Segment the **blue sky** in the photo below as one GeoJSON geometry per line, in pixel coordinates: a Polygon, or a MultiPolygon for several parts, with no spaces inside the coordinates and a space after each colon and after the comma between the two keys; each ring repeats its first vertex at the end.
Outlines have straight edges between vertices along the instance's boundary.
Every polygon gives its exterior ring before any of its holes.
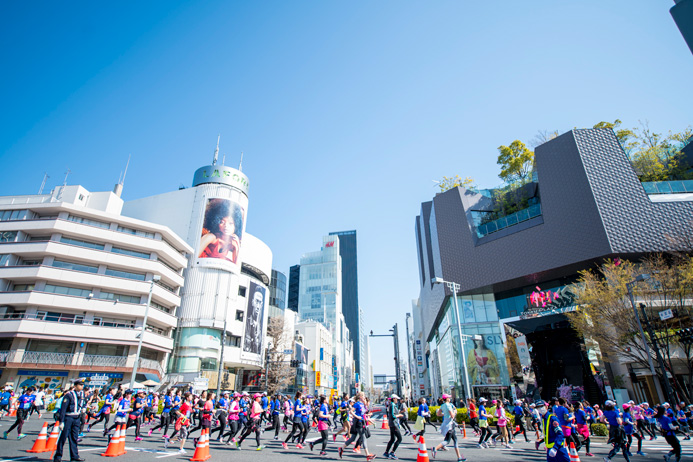
{"type": "MultiPolygon", "coordinates": [[[[218,133],[228,165],[235,165],[244,150],[244,171],[251,179],[248,231],[267,242],[274,252],[275,267],[286,272],[304,253],[319,249],[322,236],[330,231],[358,229],[360,302],[366,315],[366,328],[381,331],[403,319],[419,289],[413,222],[421,204],[437,192],[432,180],[456,174],[473,177],[482,188],[499,185],[496,148],[515,139],[531,140],[539,130],[566,130],[620,117],[628,128],[648,119],[655,131],[681,130],[691,123],[693,59],[667,10],[675,3],[663,0],[584,0],[579,2],[455,1],[380,1],[376,2],[222,1],[190,2],[0,2],[0,157],[0,195],[37,193],[45,171],[49,174],[48,188],[61,183],[68,166],[72,172],[68,181],[95,190],[111,190],[131,153],[132,157],[123,195],[125,201],[189,186],[195,169],[210,162],[218,133]]],[[[375,372],[392,373],[391,354],[375,355],[375,372]]],[[[373,339],[372,351],[390,351],[387,339],[373,339]]]]}

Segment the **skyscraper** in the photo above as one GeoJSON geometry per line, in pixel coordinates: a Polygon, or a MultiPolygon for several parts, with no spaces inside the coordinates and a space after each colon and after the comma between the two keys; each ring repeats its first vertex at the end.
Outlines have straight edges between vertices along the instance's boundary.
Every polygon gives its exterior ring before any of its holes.
{"type": "Polygon", "coordinates": [[[339,240],[339,252],[342,263],[342,310],[346,325],[352,337],[354,348],[355,372],[359,373],[359,381],[361,381],[361,376],[368,373],[362,369],[362,364],[365,366],[362,355],[365,348],[362,326],[362,314],[359,307],[358,296],[357,246],[357,234],[355,229],[350,231],[332,232],[329,235],[337,236],[339,240]]]}
{"type": "Polygon", "coordinates": [[[290,267],[287,308],[297,313],[298,313],[299,295],[300,271],[300,265],[295,265],[290,267]]]}

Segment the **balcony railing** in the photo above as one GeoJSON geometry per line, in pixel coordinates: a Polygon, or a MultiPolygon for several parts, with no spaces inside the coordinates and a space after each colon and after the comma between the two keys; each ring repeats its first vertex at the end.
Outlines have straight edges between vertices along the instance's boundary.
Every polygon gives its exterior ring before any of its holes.
{"type": "Polygon", "coordinates": [[[139,363],[139,367],[142,368],[157,370],[162,376],[164,375],[164,371],[159,361],[142,358],[141,358],[139,363]]]}
{"type": "Polygon", "coordinates": [[[642,185],[648,195],[665,194],[693,193],[693,180],[683,180],[681,181],[670,181],[648,182],[643,182],[642,185]]]}
{"type": "Polygon", "coordinates": [[[0,362],[5,362],[9,361],[12,352],[10,351],[0,351],[0,362]]]}
{"type": "Polygon", "coordinates": [[[118,367],[125,367],[127,364],[127,356],[94,355],[85,355],[83,359],[82,366],[118,367]]]}
{"type": "Polygon", "coordinates": [[[522,222],[542,215],[541,204],[534,204],[529,207],[514,213],[487,223],[478,225],[477,230],[478,237],[481,237],[501,230],[508,227],[516,225],[522,222]]]}
{"type": "Polygon", "coordinates": [[[25,364],[45,364],[68,365],[72,364],[75,353],[61,353],[43,352],[25,351],[21,362],[25,364]]]}

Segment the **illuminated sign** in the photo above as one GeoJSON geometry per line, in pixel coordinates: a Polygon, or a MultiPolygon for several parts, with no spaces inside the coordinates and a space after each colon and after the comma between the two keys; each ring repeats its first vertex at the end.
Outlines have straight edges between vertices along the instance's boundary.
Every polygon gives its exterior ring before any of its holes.
{"type": "Polygon", "coordinates": [[[325,246],[326,248],[331,247],[335,246],[334,245],[334,241],[332,241],[325,244],[325,246]]]}

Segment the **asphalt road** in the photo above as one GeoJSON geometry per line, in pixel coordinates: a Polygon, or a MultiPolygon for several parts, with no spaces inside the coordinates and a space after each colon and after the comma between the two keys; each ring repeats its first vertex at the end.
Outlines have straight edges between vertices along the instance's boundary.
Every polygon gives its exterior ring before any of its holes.
{"type": "MultiPolygon", "coordinates": [[[[344,443],[340,437],[336,443],[330,441],[327,448],[328,456],[319,456],[319,447],[312,453],[307,446],[301,450],[291,446],[286,451],[282,449],[280,442],[273,440],[273,433],[267,432],[262,435],[262,443],[266,447],[261,451],[255,451],[255,440],[248,439],[240,450],[212,441],[210,445],[211,462],[232,460],[260,462],[277,462],[278,455],[282,462],[315,461],[323,459],[338,459],[337,448],[344,443]]],[[[118,462],[151,462],[155,459],[168,459],[172,461],[189,461],[194,451],[192,440],[186,442],[187,454],[180,454],[174,448],[165,449],[160,433],[147,438],[148,427],[144,426],[144,441],[134,442],[134,428],[130,428],[126,441],[127,454],[114,458],[118,462]]],[[[476,441],[471,438],[459,440],[464,457],[469,461],[546,461],[545,451],[534,450],[534,443],[517,442],[512,449],[476,449],[476,441]]],[[[50,460],[51,453],[30,454],[25,451],[31,448],[44,421],[52,422],[52,416],[48,419],[33,418],[25,424],[25,432],[30,436],[18,441],[14,432],[7,441],[0,439],[0,462],[20,461],[25,462],[50,460]]],[[[80,446],[80,455],[89,461],[110,460],[99,456],[105,450],[106,440],[100,436],[101,423],[98,428],[85,436],[80,446]]],[[[643,442],[643,451],[647,453],[647,457],[635,456],[631,459],[635,462],[662,461],[662,456],[670,450],[663,437],[656,440],[643,442]]],[[[389,437],[389,430],[372,430],[372,436],[368,441],[369,449],[377,454],[376,460],[383,460],[382,455],[389,437]]],[[[405,461],[417,461],[418,447],[411,437],[405,437],[397,452],[399,459],[405,461]]],[[[601,439],[593,443],[592,451],[596,457],[585,457],[582,450],[580,454],[582,460],[600,462],[611,448],[601,439]]],[[[430,445],[440,443],[443,437],[432,430],[427,432],[426,444],[432,461],[430,445]]],[[[693,459],[693,441],[683,441],[683,460],[693,459]]],[[[454,450],[438,452],[436,460],[456,462],[454,450]]],[[[344,460],[366,460],[363,452],[360,456],[348,450],[344,453],[344,460]]],[[[7,418],[0,421],[0,431],[4,431],[12,424],[7,418]]],[[[307,440],[318,438],[318,432],[311,432],[307,440]]],[[[64,461],[69,461],[69,451],[66,443],[64,461]]],[[[614,457],[614,461],[623,460],[621,455],[614,457]]]]}

